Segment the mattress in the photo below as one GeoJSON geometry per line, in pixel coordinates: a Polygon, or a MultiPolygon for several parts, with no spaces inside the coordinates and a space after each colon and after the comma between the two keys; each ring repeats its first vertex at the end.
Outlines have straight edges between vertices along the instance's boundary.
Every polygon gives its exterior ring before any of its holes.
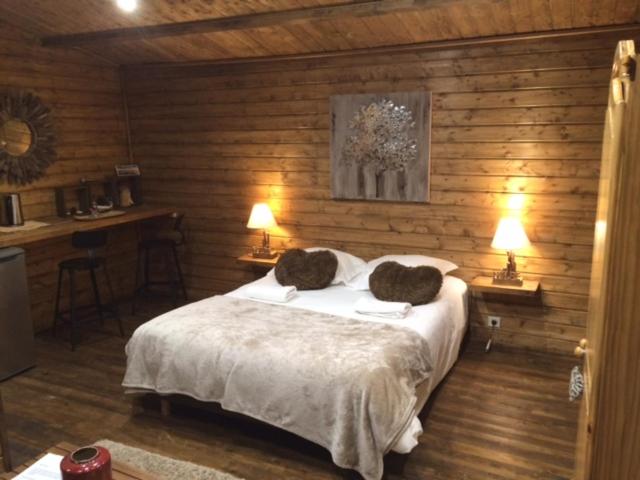
{"type": "MultiPolygon", "coordinates": [[[[458,356],[461,343],[467,327],[468,316],[467,299],[467,284],[458,278],[446,275],[444,279],[442,288],[435,300],[427,305],[415,306],[404,319],[389,319],[364,315],[356,313],[353,307],[358,299],[365,297],[373,297],[370,291],[358,291],[341,285],[331,286],[323,290],[299,291],[294,299],[284,304],[289,307],[310,310],[364,321],[381,322],[402,326],[412,329],[427,340],[431,348],[433,370],[432,375],[419,386],[416,393],[417,400],[413,419],[391,449],[399,453],[409,453],[417,444],[422,428],[418,415],[426,403],[432,391],[445,376],[454,364],[458,356]]],[[[226,295],[230,297],[248,299],[247,290],[251,285],[277,285],[275,278],[270,275],[240,287],[226,295]]]]}

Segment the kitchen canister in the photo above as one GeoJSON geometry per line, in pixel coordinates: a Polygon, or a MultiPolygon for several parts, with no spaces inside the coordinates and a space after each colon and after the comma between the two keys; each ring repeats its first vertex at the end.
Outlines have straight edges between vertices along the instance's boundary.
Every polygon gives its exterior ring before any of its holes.
{"type": "Polygon", "coordinates": [[[112,480],[111,456],[108,450],[99,446],[89,446],[78,449],[64,457],[60,466],[63,480],[112,480]]]}

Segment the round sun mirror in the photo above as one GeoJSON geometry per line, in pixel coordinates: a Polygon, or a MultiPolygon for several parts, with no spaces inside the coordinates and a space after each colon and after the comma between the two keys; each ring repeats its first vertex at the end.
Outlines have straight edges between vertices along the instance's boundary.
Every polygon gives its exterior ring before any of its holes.
{"type": "Polygon", "coordinates": [[[56,140],[50,109],[36,96],[27,92],[8,92],[0,95],[0,186],[5,181],[10,184],[27,185],[42,177],[49,166],[56,161],[57,157],[55,146],[56,140]]]}
{"type": "Polygon", "coordinates": [[[33,133],[29,125],[23,120],[12,118],[0,125],[0,147],[9,154],[15,156],[20,156],[26,154],[30,148],[33,141],[33,133]]]}

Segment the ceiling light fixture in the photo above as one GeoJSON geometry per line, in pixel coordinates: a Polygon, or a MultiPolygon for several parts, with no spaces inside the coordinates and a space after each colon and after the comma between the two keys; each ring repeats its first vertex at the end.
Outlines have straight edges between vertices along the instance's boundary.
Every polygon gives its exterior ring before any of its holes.
{"type": "Polygon", "coordinates": [[[134,11],[137,7],[137,0],[116,0],[116,3],[119,8],[127,12],[130,12],[134,11]]]}

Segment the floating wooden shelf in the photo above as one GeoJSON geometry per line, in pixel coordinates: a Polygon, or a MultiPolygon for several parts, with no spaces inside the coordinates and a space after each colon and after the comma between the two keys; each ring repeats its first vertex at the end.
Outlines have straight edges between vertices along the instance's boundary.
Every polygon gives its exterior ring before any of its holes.
{"type": "Polygon", "coordinates": [[[238,261],[244,263],[251,264],[249,265],[267,268],[271,268],[275,266],[279,258],[279,254],[275,257],[271,259],[259,258],[253,257],[252,253],[249,253],[238,257],[238,261]]]}
{"type": "Polygon", "coordinates": [[[506,295],[512,295],[531,296],[536,295],[540,288],[540,284],[538,281],[528,280],[524,280],[523,286],[494,284],[492,277],[484,276],[480,276],[473,279],[471,283],[472,292],[483,293],[488,293],[506,295]]]}

